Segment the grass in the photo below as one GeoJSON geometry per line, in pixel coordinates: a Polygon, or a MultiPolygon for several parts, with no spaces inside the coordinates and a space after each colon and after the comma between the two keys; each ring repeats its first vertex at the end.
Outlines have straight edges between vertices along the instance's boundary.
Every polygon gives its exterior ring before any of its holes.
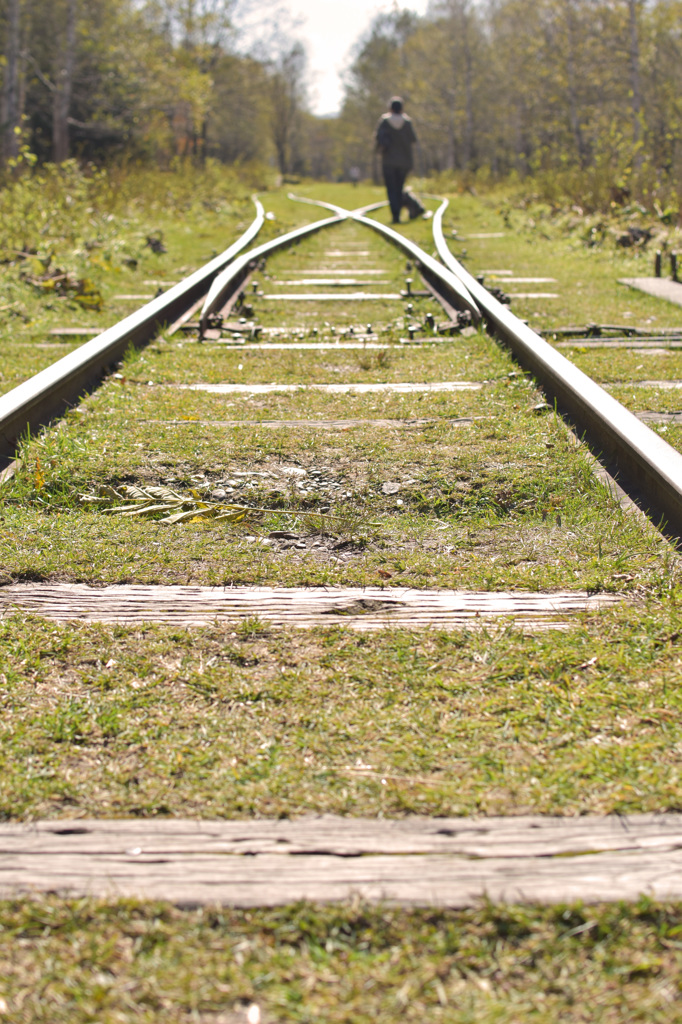
{"type": "Polygon", "coordinates": [[[249,190],[229,171],[212,170],[198,183],[191,171],[157,176],[152,190],[144,172],[133,172],[119,181],[115,173],[96,172],[91,176],[79,171],[74,163],[35,179],[22,179],[2,194],[4,217],[0,240],[0,253],[3,259],[3,299],[0,305],[0,332],[16,343],[45,342],[52,327],[85,326],[103,330],[134,310],[135,304],[115,300],[120,293],[153,294],[157,288],[149,280],[175,281],[223,250],[249,225],[255,213],[249,190]],[[86,300],[75,287],[62,292],[50,279],[57,269],[71,274],[74,281],[86,281],[93,291],[94,301],[86,300]],[[162,239],[166,251],[156,254],[146,242],[150,236],[162,239]],[[65,191],[73,197],[70,209],[63,201],[65,191]]]}
{"type": "MultiPolygon", "coordinates": [[[[531,412],[537,396],[522,377],[505,381],[484,392],[449,398],[448,414],[468,411],[484,417],[470,425],[435,424],[395,431],[362,426],[350,431],[243,429],[215,425],[217,404],[197,395],[193,404],[183,402],[182,415],[202,415],[203,422],[158,423],[162,410],[148,391],[132,406],[118,384],[107,385],[88,405],[88,415],[71,415],[64,429],[34,440],[25,450],[23,466],[5,495],[0,552],[5,578],[59,578],[92,582],[249,583],[373,585],[388,571],[394,584],[494,589],[559,587],[660,592],[678,570],[666,544],[625,513],[593,477],[589,466],[555,416],[531,412]],[[161,526],[152,522],[108,517],[78,506],[78,494],[101,484],[134,483],[145,485],[168,484],[180,490],[200,487],[209,495],[220,488],[230,500],[282,510],[259,523],[161,526]],[[340,556],[331,540],[313,549],[311,529],[295,518],[298,509],[342,515],[351,525],[340,532],[355,540],[340,556]],[[303,551],[276,544],[253,546],[253,540],[285,525],[309,539],[303,551]],[[399,491],[384,494],[386,483],[397,483],[399,491]]],[[[301,395],[287,410],[308,413],[311,403],[325,415],[349,415],[349,400],[330,402],[318,394],[316,403],[301,395]]],[[[399,415],[432,413],[432,402],[396,401],[391,409],[399,415]]]]}
{"type": "Polygon", "coordinates": [[[605,349],[586,350],[577,345],[576,347],[562,350],[567,357],[586,373],[601,383],[621,384],[631,381],[678,379],[682,378],[682,351],[654,349],[647,350],[605,349]]]}
{"type": "Polygon", "coordinates": [[[356,1024],[372,1019],[384,1024],[398,1020],[493,1024],[573,1022],[668,1022],[679,1020],[681,910],[644,901],[634,906],[559,907],[548,909],[487,906],[459,913],[358,906],[318,908],[305,905],[274,911],[233,912],[217,910],[182,912],[161,904],[74,902],[48,898],[30,903],[6,903],[0,907],[4,927],[1,941],[7,1019],[83,1024],[94,1020],[107,1024],[125,1020],[242,1024],[249,1003],[260,1005],[264,1022],[356,1024]]]}
{"type": "MultiPolygon", "coordinates": [[[[677,553],[608,496],[552,411],[535,412],[541,394],[483,334],[432,349],[394,346],[406,329],[403,303],[380,303],[372,313],[387,352],[250,352],[160,338],[54,428],[26,441],[17,478],[3,490],[0,517],[1,579],[107,582],[324,585],[611,590],[627,597],[617,609],[578,618],[563,634],[524,636],[509,624],[472,632],[391,631],[363,636],[343,630],[274,630],[254,621],[241,629],[102,626],[9,617],[0,623],[0,817],[148,816],[255,817],[329,812],[372,816],[632,812],[682,808],[680,672],[681,595],[677,553]],[[107,517],[80,507],[76,495],[101,483],[134,483],[229,491],[229,499],[280,509],[258,524],[171,527],[107,517]],[[192,381],[302,381],[486,380],[482,390],[450,394],[341,396],[312,392],[248,397],[183,391],[162,385],[192,381]],[[220,426],[221,419],[432,418],[437,422],[404,430],[323,431],[220,426]],[[347,520],[329,537],[306,530],[295,512],[325,508],[347,520]],[[266,536],[279,526],[297,533],[302,548],[266,536]],[[452,416],[478,416],[471,425],[451,425],[452,416]]],[[[460,912],[407,911],[384,907],[292,907],[266,912],[179,911],[163,905],[47,899],[0,904],[0,1014],[17,1021],[159,1020],[238,1024],[253,999],[269,1021],[443,1020],[448,1022],[667,1021],[678,1019],[680,908],[650,904],[585,908],[482,907],[460,912]]],[[[13,381],[44,357],[29,345],[64,322],[104,325],[131,308],[114,305],[114,293],[145,291],[143,279],[173,279],[226,245],[251,218],[246,190],[213,182],[203,198],[169,188],[148,206],[130,201],[115,225],[109,269],[96,266],[71,237],[53,245],[56,261],[92,275],[105,301],[100,313],[39,292],[9,266],[11,350],[0,372],[13,381]],[[150,230],[163,230],[169,253],[157,256],[143,246],[150,230]],[[122,262],[123,244],[136,251],[137,269],[122,262]]],[[[490,197],[460,195],[447,216],[460,235],[505,230],[505,238],[455,241],[470,269],[510,268],[519,276],[556,276],[562,300],[513,308],[541,327],[592,321],[671,326],[677,311],[617,286],[616,278],[642,272],[645,256],[585,246],[581,233],[490,197]]],[[[400,285],[405,260],[368,232],[347,224],[272,259],[266,273],[323,265],[325,247],[363,244],[400,285]]],[[[575,359],[607,382],[671,373],[679,356],[578,352],[575,359]]],[[[263,240],[318,215],[272,191],[263,240]]],[[[331,318],[331,307],[273,309],[256,300],[257,313],[294,331],[331,318]]],[[[671,407],[676,394],[618,386],[612,392],[638,408],[671,407]]],[[[338,202],[355,207],[382,195],[379,189],[337,187],[338,202]]],[[[430,222],[414,221],[399,229],[431,251],[430,222]]],[[[344,320],[361,325],[371,317],[360,303],[344,320]]],[[[303,185],[309,195],[329,193],[329,186],[303,185]]]]}
{"type": "Polygon", "coordinates": [[[3,344],[0,356],[0,394],[4,394],[20,384],[29,377],[37,373],[76,348],[81,343],[82,339],[65,343],[55,342],[45,343],[39,348],[32,344],[18,343],[8,339],[3,344]]]}
{"type": "Polygon", "coordinates": [[[653,276],[653,254],[656,244],[647,249],[621,249],[614,244],[610,228],[618,225],[604,223],[605,231],[596,243],[585,219],[574,214],[570,217],[556,217],[545,207],[528,203],[513,209],[504,193],[482,197],[462,193],[453,200],[445,218],[444,227],[454,255],[463,255],[465,264],[472,273],[498,268],[512,270],[515,276],[555,277],[558,284],[505,285],[502,279],[495,282],[506,291],[559,293],[559,299],[514,299],[511,307],[518,316],[529,319],[532,327],[544,331],[568,324],[614,323],[653,329],[681,324],[679,308],[618,284],[619,277],[653,276]],[[483,232],[503,232],[505,237],[476,239],[469,236],[483,232]]]}
{"type": "Polygon", "coordinates": [[[450,633],[398,630],[363,636],[337,628],[302,631],[249,626],[190,629],[154,626],[57,625],[36,619],[7,618],[1,626],[0,817],[7,818],[106,816],[292,817],[310,812],[361,816],[626,813],[681,809],[680,752],[682,745],[679,636],[682,623],[679,587],[664,600],[641,600],[637,605],[581,617],[563,634],[525,636],[508,627],[450,633]]]}
{"type": "Polygon", "coordinates": [[[436,382],[450,380],[480,381],[505,376],[510,372],[510,364],[498,348],[482,337],[476,343],[460,339],[429,346],[403,346],[394,343],[393,337],[382,334],[379,340],[386,346],[380,349],[329,349],[304,355],[306,350],[278,350],[258,351],[189,342],[159,344],[127,361],[124,372],[128,378],[161,384],[180,383],[271,383],[401,382],[406,381],[436,382]]]}
{"type": "Polygon", "coordinates": [[[670,413],[678,411],[682,402],[682,389],[671,389],[620,384],[609,386],[609,391],[615,398],[632,411],[646,411],[670,413]]]}
{"type": "MultiPolygon", "coordinates": [[[[22,468],[5,496],[4,533],[0,546],[6,578],[61,578],[100,582],[260,583],[365,585],[386,578],[402,585],[496,589],[561,587],[662,592],[676,571],[664,545],[626,515],[592,477],[589,467],[553,414],[533,412],[541,396],[524,376],[515,374],[509,357],[481,334],[440,347],[391,350],[381,359],[362,352],[243,352],[196,345],[159,343],[128,358],[121,372],[68,418],[63,429],[35,439],[24,448],[22,468]],[[181,526],[182,545],[174,544],[167,528],[141,521],[117,520],[78,508],[78,492],[117,482],[229,490],[230,499],[282,510],[260,524],[181,526]],[[457,393],[338,395],[304,391],[256,396],[214,395],[162,386],[182,381],[301,382],[472,379],[488,381],[482,390],[457,393]],[[362,426],[351,431],[279,430],[220,426],[224,419],[302,419],[309,418],[435,418],[434,424],[389,433],[362,426]],[[343,556],[337,554],[336,542],[313,545],[310,535],[297,550],[278,544],[254,545],[252,540],[283,526],[309,533],[295,518],[298,509],[339,514],[351,523],[343,556]],[[474,416],[472,425],[450,426],[449,417],[474,416]],[[399,496],[383,494],[386,482],[399,484],[399,496]],[[300,477],[292,483],[291,465],[300,477]]],[[[333,228],[333,244],[318,234],[296,246],[298,260],[310,263],[330,244],[351,246],[362,229],[346,224],[333,228]]],[[[395,258],[382,240],[370,235],[363,243],[377,259],[395,258]]],[[[404,228],[424,233],[426,221],[404,228]]]]}

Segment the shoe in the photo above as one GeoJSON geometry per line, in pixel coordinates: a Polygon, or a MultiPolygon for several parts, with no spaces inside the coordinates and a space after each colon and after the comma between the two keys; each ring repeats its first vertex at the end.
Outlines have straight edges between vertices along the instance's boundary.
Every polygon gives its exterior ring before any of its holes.
{"type": "Polygon", "coordinates": [[[412,220],[424,214],[425,210],[423,206],[413,193],[409,192],[405,192],[403,197],[404,205],[407,207],[409,215],[409,219],[412,220]]]}

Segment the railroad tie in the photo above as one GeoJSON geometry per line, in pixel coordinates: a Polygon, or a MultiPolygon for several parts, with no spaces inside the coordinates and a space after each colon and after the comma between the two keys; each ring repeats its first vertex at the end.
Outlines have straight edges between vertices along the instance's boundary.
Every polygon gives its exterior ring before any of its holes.
{"type": "Polygon", "coordinates": [[[421,629],[430,627],[449,630],[507,621],[526,631],[566,628],[578,613],[597,613],[621,603],[618,595],[593,595],[577,591],[558,591],[549,593],[425,590],[396,587],[329,587],[230,587],[117,585],[97,588],[81,584],[21,584],[0,587],[0,614],[7,615],[17,610],[60,622],[79,621],[132,624],[150,622],[200,627],[216,622],[237,623],[255,616],[274,627],[308,628],[341,624],[358,631],[374,631],[390,628],[421,629]]]}
{"type": "MultiPolygon", "coordinates": [[[[332,902],[351,899],[453,908],[477,906],[483,899],[505,903],[595,903],[647,899],[678,901],[682,900],[682,815],[643,814],[579,817],[455,818],[384,820],[326,816],[291,820],[201,821],[194,819],[35,821],[28,824],[0,822],[0,853],[3,861],[0,896],[7,898],[50,892],[73,898],[86,897],[168,901],[181,905],[219,905],[235,907],[274,907],[303,901],[332,902]]],[[[328,775],[372,775],[372,768],[332,764],[324,768],[328,775]]]]}

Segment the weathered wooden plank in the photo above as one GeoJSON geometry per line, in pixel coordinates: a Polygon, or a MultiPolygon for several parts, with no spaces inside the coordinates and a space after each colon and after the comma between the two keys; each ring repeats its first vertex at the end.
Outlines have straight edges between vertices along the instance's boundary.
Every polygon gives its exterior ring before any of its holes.
{"type": "MultiPolygon", "coordinates": [[[[342,278],[325,277],[315,278],[307,277],[307,278],[284,280],[274,280],[270,283],[274,286],[323,286],[343,287],[360,286],[366,283],[356,277],[342,278]]],[[[388,286],[391,282],[385,281],[375,280],[371,282],[373,286],[388,286]]]]}
{"type": "MultiPolygon", "coordinates": [[[[481,818],[434,818],[413,816],[402,819],[349,818],[330,815],[308,816],[292,819],[201,820],[193,819],[51,819],[27,823],[0,822],[0,856],[19,853],[29,856],[61,855],[174,856],[181,854],[291,854],[326,855],[342,857],[370,855],[442,854],[480,858],[543,857],[621,851],[666,851],[682,849],[682,814],[651,813],[632,815],[554,817],[537,815],[481,818]]],[[[372,775],[372,765],[331,766],[327,769],[372,775]]],[[[373,774],[382,777],[377,767],[373,774]]]]}
{"type": "Polygon", "coordinates": [[[337,588],[217,587],[118,585],[95,588],[83,584],[19,583],[0,588],[0,616],[17,610],[57,621],[82,621],[132,624],[142,622],[171,623],[187,626],[200,626],[218,622],[238,622],[254,616],[274,626],[308,628],[341,624],[357,630],[370,631],[388,628],[415,628],[458,629],[508,619],[528,631],[566,627],[578,612],[599,612],[621,602],[619,595],[591,594],[579,591],[559,591],[550,593],[419,590],[395,587],[337,588]]]}
{"type": "Polygon", "coordinates": [[[664,278],[650,277],[620,278],[618,283],[623,284],[631,288],[678,305],[682,305],[682,284],[664,278]]]}
{"type": "Polygon", "coordinates": [[[238,427],[280,429],[350,430],[365,427],[381,429],[408,429],[441,424],[450,426],[455,425],[469,425],[482,417],[458,417],[460,418],[388,419],[285,420],[257,420],[249,419],[217,420],[187,419],[161,420],[155,419],[143,420],[139,422],[184,426],[195,424],[208,425],[215,427],[238,427]]]}
{"type": "Polygon", "coordinates": [[[629,388],[647,388],[665,390],[677,390],[682,388],[682,380],[646,380],[642,381],[628,381],[607,383],[603,385],[604,388],[610,390],[617,387],[625,386],[629,388]]]}
{"type": "Polygon", "coordinates": [[[95,337],[101,330],[101,328],[75,327],[57,327],[52,329],[48,332],[50,336],[61,337],[66,337],[70,336],[79,337],[83,336],[90,337],[95,337]]]}
{"type": "Polygon", "coordinates": [[[315,268],[299,268],[295,270],[288,271],[283,269],[278,272],[283,276],[297,277],[302,274],[310,276],[316,276],[347,275],[351,273],[355,276],[377,276],[388,275],[391,271],[386,268],[345,268],[341,269],[337,268],[320,268],[319,266],[315,268]]]}
{"type": "Polygon", "coordinates": [[[219,904],[235,906],[273,906],[304,900],[331,902],[358,896],[366,900],[418,905],[465,907],[485,897],[502,902],[554,903],[575,900],[587,902],[634,900],[645,894],[664,900],[682,899],[682,826],[679,816],[642,815],[635,818],[569,819],[408,819],[399,822],[327,818],[292,821],[219,822],[169,821],[61,821],[0,825],[0,897],[53,892],[73,896],[126,897],[169,900],[178,904],[219,904]]]}
{"type": "Polygon", "coordinates": [[[504,284],[519,284],[523,283],[528,284],[546,284],[557,283],[557,279],[550,277],[522,277],[513,276],[496,272],[489,272],[489,276],[493,278],[500,278],[504,284]]]}
{"type": "Polygon", "coordinates": [[[638,418],[647,423],[664,424],[678,424],[682,423],[682,413],[665,413],[646,411],[641,411],[636,414],[638,418]]]}
{"type": "Polygon", "coordinates": [[[456,382],[410,383],[403,382],[389,383],[349,383],[327,384],[257,384],[223,383],[170,384],[161,386],[170,388],[200,391],[218,394],[240,393],[245,394],[265,394],[277,392],[293,392],[309,390],[339,394],[356,393],[361,394],[379,392],[404,393],[451,392],[480,390],[484,385],[480,382],[454,381],[456,382]]]}
{"type": "Polygon", "coordinates": [[[265,300],[295,302],[347,302],[370,301],[400,300],[404,297],[399,293],[392,293],[388,292],[382,293],[352,292],[348,293],[268,293],[259,297],[265,300]]]}
{"type": "Polygon", "coordinates": [[[525,299],[557,299],[561,297],[558,293],[528,292],[509,292],[508,294],[510,298],[525,299]]]}
{"type": "Polygon", "coordinates": [[[654,338],[640,339],[635,337],[590,339],[577,338],[570,341],[555,342],[555,347],[561,349],[617,349],[648,350],[657,353],[663,350],[682,348],[682,339],[677,339],[664,336],[654,338]]]}
{"type": "MultiPolygon", "coordinates": [[[[330,351],[347,350],[371,350],[384,351],[393,346],[397,348],[397,344],[392,342],[382,344],[375,342],[365,342],[361,340],[363,336],[355,335],[361,339],[353,342],[283,342],[245,343],[241,341],[222,337],[218,343],[227,347],[231,346],[245,350],[275,351],[296,350],[330,351]]],[[[420,346],[452,344],[458,339],[451,337],[426,336],[421,338],[407,339],[400,338],[398,344],[420,346]]]]}
{"type": "Polygon", "coordinates": [[[7,857],[0,871],[0,895],[6,898],[49,892],[71,897],[90,896],[114,899],[168,900],[180,906],[223,905],[235,907],[278,906],[306,900],[313,902],[339,902],[354,898],[407,905],[464,908],[487,898],[495,902],[542,903],[634,901],[645,895],[662,901],[682,899],[682,852],[648,854],[621,852],[570,858],[475,860],[434,855],[343,858],[302,855],[284,858],[273,855],[238,857],[197,855],[188,860],[102,857],[94,864],[56,854],[28,870],[21,856],[7,857]]]}

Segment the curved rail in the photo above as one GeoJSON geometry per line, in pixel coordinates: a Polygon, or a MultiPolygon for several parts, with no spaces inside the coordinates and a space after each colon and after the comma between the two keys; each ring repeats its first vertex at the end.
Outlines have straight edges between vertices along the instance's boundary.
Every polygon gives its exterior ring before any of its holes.
{"type": "Polygon", "coordinates": [[[230,247],[182,281],[86,343],[21,384],[0,398],[0,459],[6,463],[14,458],[18,441],[25,432],[46,424],[97,384],[108,369],[120,360],[130,345],[141,347],[154,337],[159,327],[173,320],[201,297],[212,277],[221,270],[259,233],[264,220],[264,208],[255,196],[256,216],[248,228],[230,247]]]}
{"type": "Polygon", "coordinates": [[[369,227],[381,234],[417,262],[420,266],[424,275],[441,293],[445,292],[456,308],[469,310],[476,324],[481,321],[481,311],[470,290],[449,268],[445,268],[416,244],[391,228],[366,216],[367,212],[385,205],[385,201],[353,211],[348,211],[334,204],[299,196],[289,193],[289,198],[294,201],[307,203],[333,210],[369,227]]]}
{"type": "Polygon", "coordinates": [[[459,262],[451,253],[444,238],[442,220],[449,202],[446,198],[433,218],[433,233],[437,251],[443,261],[471,293],[495,331],[507,344],[521,365],[527,368],[587,435],[594,446],[611,457],[618,472],[641,492],[640,503],[663,515],[675,533],[682,533],[682,455],[637,418],[600,386],[550,345],[491,295],[459,262]]]}
{"type": "Polygon", "coordinates": [[[343,221],[347,215],[335,216],[314,222],[277,237],[243,254],[234,261],[214,279],[202,307],[200,321],[200,336],[203,335],[208,317],[224,300],[229,293],[235,289],[236,283],[243,278],[252,262],[278,248],[299,240],[325,227],[343,221]]]}
{"type": "MultiPolygon", "coordinates": [[[[334,217],[320,220],[293,230],[285,235],[279,236],[241,256],[215,278],[203,304],[200,319],[200,338],[204,334],[208,316],[225,301],[226,297],[233,293],[240,282],[245,276],[252,261],[290,243],[295,242],[325,227],[345,220],[353,214],[340,207],[320,201],[304,199],[300,201],[328,209],[335,213],[334,217]]],[[[359,209],[354,213],[364,213],[388,204],[382,201],[359,209]]]]}

